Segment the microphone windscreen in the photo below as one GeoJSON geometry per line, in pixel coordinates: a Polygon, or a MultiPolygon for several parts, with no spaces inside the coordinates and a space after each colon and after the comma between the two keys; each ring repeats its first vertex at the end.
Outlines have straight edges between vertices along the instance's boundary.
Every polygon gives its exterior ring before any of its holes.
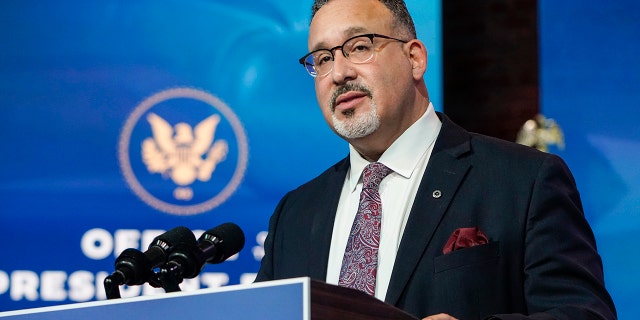
{"type": "Polygon", "coordinates": [[[201,238],[208,236],[214,236],[219,239],[218,249],[222,255],[221,260],[224,261],[229,257],[239,252],[244,247],[245,241],[245,237],[243,232],[238,225],[229,222],[218,226],[205,232],[201,238]]]}
{"type": "Polygon", "coordinates": [[[149,247],[156,246],[161,246],[165,251],[169,247],[173,246],[179,243],[196,244],[196,239],[191,230],[183,226],[178,226],[156,237],[150,245],[149,247]]]}

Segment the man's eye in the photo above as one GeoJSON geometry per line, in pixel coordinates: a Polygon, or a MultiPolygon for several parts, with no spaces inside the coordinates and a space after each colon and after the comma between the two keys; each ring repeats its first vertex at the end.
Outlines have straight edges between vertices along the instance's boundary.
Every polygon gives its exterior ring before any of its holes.
{"type": "Polygon", "coordinates": [[[317,57],[316,60],[315,64],[319,67],[327,63],[330,63],[332,59],[332,57],[331,56],[327,54],[324,54],[317,57]]]}
{"type": "Polygon", "coordinates": [[[352,52],[368,52],[371,48],[371,46],[367,44],[361,44],[357,45],[352,48],[352,52]]]}
{"type": "Polygon", "coordinates": [[[359,41],[352,45],[348,51],[348,55],[352,58],[350,59],[360,60],[365,59],[370,56],[372,48],[371,42],[359,41]]]}

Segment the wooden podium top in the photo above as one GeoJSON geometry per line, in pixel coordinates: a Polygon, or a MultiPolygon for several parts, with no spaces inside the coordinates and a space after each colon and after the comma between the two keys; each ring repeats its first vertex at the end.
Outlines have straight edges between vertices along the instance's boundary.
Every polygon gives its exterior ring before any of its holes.
{"type": "Polygon", "coordinates": [[[324,320],[339,319],[362,320],[384,319],[395,320],[418,320],[415,317],[395,307],[385,303],[363,292],[351,289],[336,286],[313,280],[311,280],[311,320],[324,320]]]}

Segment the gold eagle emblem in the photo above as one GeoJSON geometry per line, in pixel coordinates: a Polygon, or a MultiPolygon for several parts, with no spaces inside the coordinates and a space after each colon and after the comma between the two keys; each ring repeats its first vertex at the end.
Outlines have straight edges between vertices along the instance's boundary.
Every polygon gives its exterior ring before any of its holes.
{"type": "Polygon", "coordinates": [[[220,120],[220,116],[216,114],[208,117],[200,122],[193,128],[187,123],[178,123],[173,127],[164,119],[153,113],[148,113],[147,118],[152,130],[153,137],[147,138],[142,142],[142,159],[150,173],[160,173],[164,178],[168,177],[180,187],[192,184],[196,179],[204,182],[209,181],[218,163],[224,160],[228,152],[228,144],[226,140],[219,140],[214,143],[215,132],[220,120]]]}
{"type": "Polygon", "coordinates": [[[549,145],[556,145],[560,150],[564,149],[564,135],[559,125],[552,119],[548,119],[539,113],[536,117],[525,122],[518,133],[516,142],[525,145],[533,147],[544,152],[549,152],[549,145]]]}

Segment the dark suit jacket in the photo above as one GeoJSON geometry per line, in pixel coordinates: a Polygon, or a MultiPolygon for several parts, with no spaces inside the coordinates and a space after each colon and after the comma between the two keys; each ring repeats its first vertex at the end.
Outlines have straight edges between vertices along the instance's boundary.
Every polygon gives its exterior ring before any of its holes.
{"type": "MultiPolygon", "coordinates": [[[[419,317],[445,312],[463,320],[481,319],[491,315],[501,319],[616,319],[615,307],[604,286],[602,264],[597,252],[593,234],[583,214],[580,198],[572,175],[559,157],[522,146],[467,132],[454,124],[444,115],[438,114],[443,123],[409,217],[397,255],[385,301],[419,317]],[[489,238],[489,243],[443,254],[442,250],[453,231],[462,227],[477,227],[489,238]],[[433,196],[436,190],[440,191],[441,197],[433,196]]],[[[319,280],[325,280],[334,219],[341,191],[349,165],[348,156],[314,179],[287,194],[278,205],[271,219],[262,262],[257,281],[307,276],[319,280]]]]}

